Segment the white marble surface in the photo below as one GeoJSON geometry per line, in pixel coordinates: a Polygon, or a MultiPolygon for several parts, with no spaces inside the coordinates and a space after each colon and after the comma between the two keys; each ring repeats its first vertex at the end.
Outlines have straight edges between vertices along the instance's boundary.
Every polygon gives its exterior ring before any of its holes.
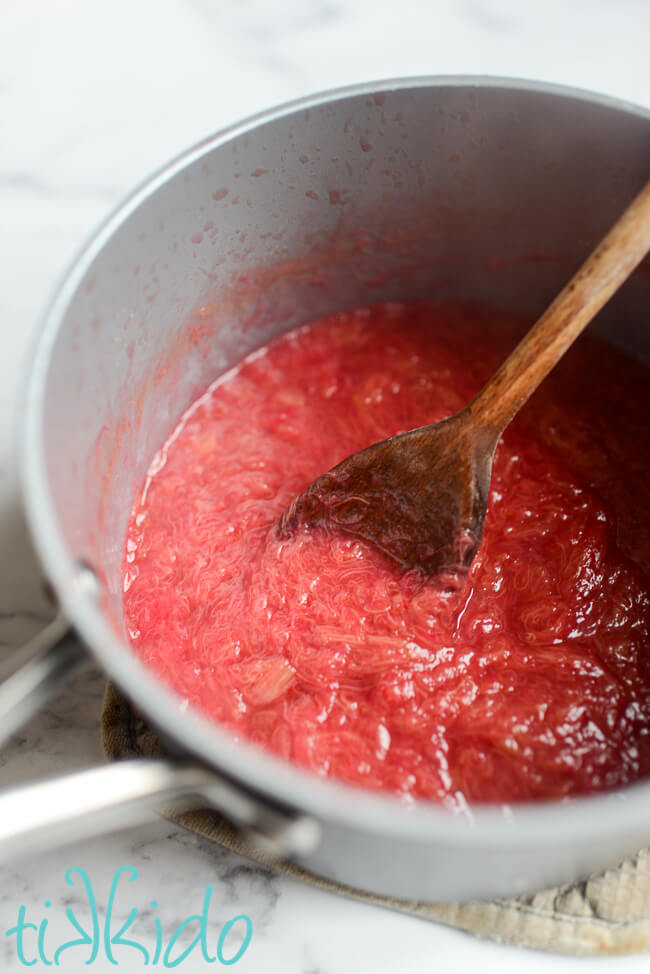
{"type": "MultiPolygon", "coordinates": [[[[355,81],[410,74],[475,73],[529,77],[591,88],[650,106],[649,0],[545,0],[544,4],[515,0],[155,0],[1,0],[0,19],[0,652],[7,655],[49,613],[20,514],[15,456],[19,390],[39,314],[57,277],[93,227],[132,185],[173,154],[225,124],[290,97],[355,81]]],[[[251,946],[234,969],[286,974],[469,970],[500,971],[601,970],[599,960],[570,960],[501,946],[309,889],[161,822],[68,847],[0,870],[0,968],[9,971],[24,969],[5,933],[23,903],[38,921],[50,915],[47,944],[55,946],[70,938],[63,910],[82,901],[81,891],[65,886],[64,873],[69,866],[85,867],[96,891],[100,912],[105,909],[112,874],[122,864],[135,864],[141,875],[115,909],[123,919],[131,906],[146,910],[153,896],[167,937],[183,917],[200,910],[207,883],[214,884],[211,922],[247,912],[255,925],[251,946]]],[[[103,678],[90,662],[67,690],[21,732],[0,755],[1,785],[84,766],[101,759],[98,724],[103,678]]],[[[648,970],[648,956],[607,961],[608,970],[648,970]]],[[[86,953],[71,951],[60,960],[62,971],[83,971],[86,953]]],[[[122,970],[136,970],[143,959],[131,949],[116,954],[122,970]]],[[[153,948],[152,910],[133,934],[153,948]]],[[[188,971],[210,969],[195,951],[180,967],[188,971]]],[[[93,970],[115,970],[101,952],[93,970]]]]}

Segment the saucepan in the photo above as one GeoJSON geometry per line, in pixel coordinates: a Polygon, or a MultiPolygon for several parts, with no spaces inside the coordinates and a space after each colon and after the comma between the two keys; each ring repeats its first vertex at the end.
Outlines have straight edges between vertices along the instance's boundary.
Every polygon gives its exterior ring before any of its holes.
{"type": "MultiPolygon", "coordinates": [[[[650,166],[650,112],[618,101],[564,88],[502,79],[433,78],[373,83],[310,97],[245,121],[189,150],[147,181],[111,216],[75,261],[46,312],[24,399],[22,469],[25,507],[36,547],[62,614],[25,652],[30,658],[0,690],[3,733],[9,733],[54,690],[88,650],[164,737],[169,758],[132,760],[6,791],[0,796],[0,849],[17,854],[128,822],[179,802],[215,808],[269,856],[290,857],[315,873],[368,891],[420,899],[467,898],[519,893],[605,867],[650,842],[650,781],[597,797],[511,806],[469,807],[458,814],[422,800],[409,804],[314,776],[232,736],[191,709],[155,677],[130,649],[122,618],[121,568],[126,522],[151,458],[190,402],[236,360],[281,332],[334,310],[381,301],[450,296],[532,315],[542,310],[648,177],[650,166]]],[[[650,276],[646,261],[593,325],[606,339],[650,360],[650,276]]]]}

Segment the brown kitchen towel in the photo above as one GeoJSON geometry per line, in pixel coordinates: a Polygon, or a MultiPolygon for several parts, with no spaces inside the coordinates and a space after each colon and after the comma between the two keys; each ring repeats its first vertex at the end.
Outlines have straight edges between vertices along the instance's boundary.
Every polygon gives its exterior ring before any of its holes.
{"type": "MultiPolygon", "coordinates": [[[[501,942],[561,953],[583,955],[631,953],[650,950],[650,850],[645,849],[616,867],[578,883],[569,884],[530,895],[486,902],[432,903],[372,895],[331,881],[308,872],[292,864],[268,860],[246,845],[239,834],[216,812],[208,809],[167,815],[176,823],[208,839],[305,882],[362,901],[441,923],[501,942]]],[[[156,734],[132,705],[109,683],[106,689],[102,719],[102,738],[105,752],[110,761],[137,756],[159,757],[164,751],[156,734]]]]}

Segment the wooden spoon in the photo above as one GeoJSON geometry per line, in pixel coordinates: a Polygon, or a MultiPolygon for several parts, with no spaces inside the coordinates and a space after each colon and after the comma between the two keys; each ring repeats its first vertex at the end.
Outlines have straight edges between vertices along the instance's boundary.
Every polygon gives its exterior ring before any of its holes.
{"type": "Polygon", "coordinates": [[[293,501],[279,522],[279,533],[286,538],[302,525],[340,530],[373,543],[406,571],[414,570],[427,576],[462,577],[468,570],[480,544],[489,495],[493,456],[501,433],[560,358],[650,249],[650,181],[618,220],[584,264],[473,401],[461,411],[443,421],[391,437],[349,457],[323,475],[293,501]]]}

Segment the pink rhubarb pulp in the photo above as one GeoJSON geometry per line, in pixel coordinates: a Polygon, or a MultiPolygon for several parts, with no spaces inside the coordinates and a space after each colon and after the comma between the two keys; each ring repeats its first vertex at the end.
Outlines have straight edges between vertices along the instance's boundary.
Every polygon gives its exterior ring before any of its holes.
{"type": "Polygon", "coordinates": [[[287,541],[276,536],[276,520],[295,494],[344,457],[389,435],[441,419],[468,402],[511,348],[525,325],[451,304],[381,305],[339,314],[284,335],[220,379],[190,408],[156,458],[128,526],[123,574],[126,625],[135,650],[157,674],[199,709],[232,731],[313,772],[364,787],[449,803],[535,800],[608,790],[650,774],[650,590],[649,586],[650,456],[646,424],[650,399],[647,371],[594,339],[583,337],[509,428],[498,447],[483,543],[461,593],[402,577],[380,553],[348,536],[304,531],[287,541]]]}

